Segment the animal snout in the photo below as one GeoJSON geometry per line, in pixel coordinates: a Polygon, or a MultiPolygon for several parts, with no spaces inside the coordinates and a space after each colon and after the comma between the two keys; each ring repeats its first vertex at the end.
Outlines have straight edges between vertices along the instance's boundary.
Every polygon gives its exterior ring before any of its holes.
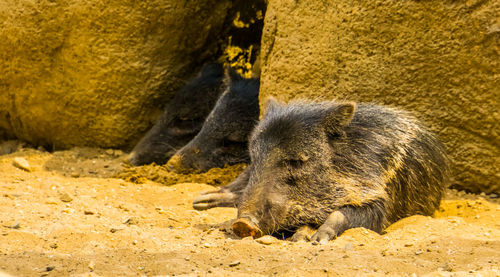
{"type": "Polygon", "coordinates": [[[240,237],[246,237],[251,236],[254,238],[258,238],[264,235],[262,231],[258,226],[252,219],[252,217],[243,215],[243,216],[238,219],[233,223],[232,228],[235,234],[239,236],[240,237]]]}
{"type": "Polygon", "coordinates": [[[124,160],[124,162],[134,166],[136,166],[138,162],[137,159],[137,153],[134,151],[132,151],[124,160]]]}

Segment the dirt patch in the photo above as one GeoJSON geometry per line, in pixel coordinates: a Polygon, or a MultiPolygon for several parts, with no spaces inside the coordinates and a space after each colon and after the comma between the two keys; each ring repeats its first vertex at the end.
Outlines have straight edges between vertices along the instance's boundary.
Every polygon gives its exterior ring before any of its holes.
{"type": "MultiPolygon", "coordinates": [[[[50,153],[25,148],[0,158],[0,270],[18,276],[60,276],[197,275],[222,276],[226,275],[245,276],[275,275],[280,276],[382,276],[387,275],[428,276],[498,276],[500,272],[498,255],[500,248],[500,207],[496,199],[450,190],[435,217],[415,216],[404,219],[392,225],[381,235],[362,228],[349,230],[335,240],[325,245],[316,245],[278,240],[269,240],[267,245],[252,239],[239,239],[230,231],[231,221],[236,217],[236,210],[231,208],[218,208],[200,212],[192,209],[191,202],[201,192],[216,188],[205,183],[178,183],[168,186],[150,180],[146,171],[163,172],[162,167],[149,166],[132,169],[122,166],[120,160],[126,154],[107,150],[79,148],[67,151],[50,153]],[[129,171],[147,178],[140,184],[109,176],[129,171]],[[12,165],[15,157],[23,157],[29,164],[31,172],[12,165]],[[72,177],[71,172],[79,172],[79,177],[72,177]]],[[[233,167],[224,173],[236,172],[233,167]]]]}
{"type": "Polygon", "coordinates": [[[233,180],[243,171],[246,166],[245,164],[239,164],[231,166],[226,166],[223,168],[213,168],[206,172],[197,174],[193,173],[177,173],[169,169],[165,166],[161,166],[152,164],[154,165],[148,165],[137,167],[128,167],[121,172],[115,175],[115,177],[120,178],[133,183],[143,183],[147,180],[155,181],[156,182],[167,185],[171,185],[181,183],[203,183],[214,186],[222,186],[228,184],[233,180]]]}
{"type": "Polygon", "coordinates": [[[91,148],[85,147],[76,147],[70,150],[54,152],[51,156],[51,158],[44,163],[44,168],[49,171],[55,171],[67,177],[95,177],[108,178],[123,170],[123,162],[127,156],[120,150],[91,148]]]}
{"type": "MultiPolygon", "coordinates": [[[[214,168],[205,173],[195,174],[187,172],[176,173],[165,166],[154,164],[136,167],[131,166],[125,162],[128,154],[124,153],[120,150],[92,148],[86,147],[76,147],[70,150],[54,152],[50,157],[43,165],[44,170],[57,172],[66,177],[88,177],[111,178],[119,178],[132,183],[141,184],[145,183],[149,180],[166,185],[172,185],[180,183],[203,183],[214,186],[222,186],[227,184],[236,178],[243,170],[247,165],[241,164],[219,168],[214,168]]],[[[16,155],[25,156],[36,155],[41,152],[25,149],[16,155]]]]}

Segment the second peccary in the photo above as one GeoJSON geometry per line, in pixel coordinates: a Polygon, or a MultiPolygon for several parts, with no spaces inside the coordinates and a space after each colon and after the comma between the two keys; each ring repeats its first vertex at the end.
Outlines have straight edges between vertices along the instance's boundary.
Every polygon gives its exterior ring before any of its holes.
{"type": "Polygon", "coordinates": [[[257,78],[246,79],[237,74],[234,70],[228,69],[229,81],[229,86],[217,102],[214,108],[206,119],[199,133],[187,144],[175,154],[167,164],[173,169],[181,172],[185,171],[200,172],[206,171],[211,168],[249,162],[248,143],[248,139],[251,132],[258,121],[259,111],[259,105],[258,101],[260,80],[257,78]]]}
{"type": "Polygon", "coordinates": [[[175,94],[165,110],[155,124],[138,143],[134,148],[129,156],[129,163],[135,166],[147,164],[154,162],[157,164],[165,164],[175,152],[190,141],[200,130],[205,119],[213,108],[217,100],[225,89],[224,72],[222,64],[213,63],[205,65],[197,76],[189,82],[175,94]]]}
{"type": "Polygon", "coordinates": [[[271,99],[265,115],[253,132],[250,141],[251,164],[233,183],[214,192],[205,193],[194,200],[194,207],[200,210],[222,206],[238,207],[238,218],[233,225],[234,232],[240,236],[259,236],[281,232],[296,232],[292,239],[303,239],[301,229],[318,228],[310,239],[321,243],[334,238],[349,228],[364,227],[379,232],[392,223],[404,217],[417,214],[430,215],[437,209],[444,192],[448,176],[447,158],[442,145],[423,125],[407,112],[387,107],[368,104],[330,102],[314,103],[296,103],[284,106],[271,99]]]}

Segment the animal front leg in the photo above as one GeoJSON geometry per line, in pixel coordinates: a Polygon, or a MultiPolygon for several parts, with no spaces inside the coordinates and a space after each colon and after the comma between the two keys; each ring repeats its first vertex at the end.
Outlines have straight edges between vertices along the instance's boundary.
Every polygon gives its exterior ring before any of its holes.
{"type": "Polygon", "coordinates": [[[310,241],[311,239],[312,234],[314,234],[315,229],[307,225],[306,225],[297,229],[296,231],[290,239],[290,240],[294,242],[303,241],[310,241]]]}
{"type": "Polygon", "coordinates": [[[205,210],[216,207],[232,207],[236,208],[239,199],[242,193],[248,182],[249,176],[249,171],[248,166],[234,181],[218,190],[214,191],[205,192],[193,200],[193,208],[197,210],[205,210]]]}
{"type": "Polygon", "coordinates": [[[378,200],[359,206],[344,206],[331,213],[325,222],[320,226],[315,234],[310,238],[314,242],[318,242],[321,244],[334,239],[346,230],[351,228],[362,227],[378,232],[381,232],[386,220],[383,200],[378,200]]]}

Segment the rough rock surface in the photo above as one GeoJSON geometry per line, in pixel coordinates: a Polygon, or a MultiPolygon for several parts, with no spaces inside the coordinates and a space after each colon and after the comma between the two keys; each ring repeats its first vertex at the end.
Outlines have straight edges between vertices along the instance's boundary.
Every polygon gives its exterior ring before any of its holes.
{"type": "Polygon", "coordinates": [[[162,107],[162,100],[167,100],[216,49],[218,37],[231,4],[230,1],[203,1],[153,0],[142,1],[62,0],[5,0],[0,3],[0,135],[22,139],[37,145],[64,148],[74,145],[83,145],[107,147],[119,147],[127,144],[148,128],[162,107]]]}
{"type": "Polygon", "coordinates": [[[283,100],[302,98],[322,100],[327,99],[351,100],[384,104],[396,106],[412,111],[438,134],[444,142],[452,158],[454,167],[454,184],[473,191],[500,192],[500,111],[499,50],[500,24],[498,17],[500,2],[493,0],[445,1],[375,1],[371,0],[345,1],[304,1],[270,0],[265,17],[261,57],[262,68],[261,101],[271,95],[283,100]]]}

